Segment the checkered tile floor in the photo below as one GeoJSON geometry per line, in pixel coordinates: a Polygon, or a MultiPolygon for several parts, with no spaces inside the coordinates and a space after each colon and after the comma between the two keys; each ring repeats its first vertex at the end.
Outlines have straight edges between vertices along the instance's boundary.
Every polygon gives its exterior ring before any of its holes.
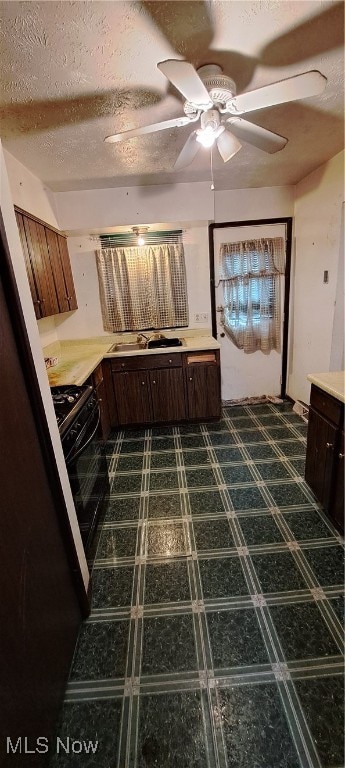
{"type": "Polygon", "coordinates": [[[270,405],[225,408],[220,423],[117,432],[106,445],[112,489],[94,565],[92,613],[80,632],[59,730],[60,737],[96,739],[99,743],[96,755],[59,755],[53,766],[112,768],[314,768],[338,768],[343,765],[342,671],[343,559],[342,540],[321,511],[303,478],[307,427],[286,402],[280,406],[270,405]]]}

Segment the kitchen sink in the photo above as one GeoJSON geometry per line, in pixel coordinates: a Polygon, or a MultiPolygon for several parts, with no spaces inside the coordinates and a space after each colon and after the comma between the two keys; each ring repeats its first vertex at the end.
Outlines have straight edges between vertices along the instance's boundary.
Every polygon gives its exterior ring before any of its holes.
{"type": "Polygon", "coordinates": [[[108,353],[116,352],[137,351],[142,350],[146,348],[146,342],[131,342],[117,343],[113,345],[108,351],[108,353]]]}
{"type": "Polygon", "coordinates": [[[150,350],[154,348],[159,349],[182,346],[182,340],[178,338],[167,338],[163,337],[158,339],[150,339],[147,344],[147,346],[150,350]]]}

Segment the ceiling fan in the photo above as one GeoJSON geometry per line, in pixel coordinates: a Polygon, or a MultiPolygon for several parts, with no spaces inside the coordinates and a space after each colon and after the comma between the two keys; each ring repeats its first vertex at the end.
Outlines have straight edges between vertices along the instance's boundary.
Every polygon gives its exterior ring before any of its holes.
{"type": "Polygon", "coordinates": [[[240,139],[268,153],[278,152],[287,144],[287,139],[245,119],[241,116],[250,112],[280,104],[317,95],[324,90],[327,80],[319,71],[314,70],[279,81],[252,91],[237,95],[235,82],[228,76],[223,73],[220,66],[213,64],[202,66],[197,70],[187,61],[170,59],[157,64],[158,68],[186,99],[183,116],[105,137],[106,142],[115,143],[145,134],[181,126],[200,121],[200,127],[191,132],[174,165],[176,171],[192,163],[201,145],[209,148],[215,143],[224,162],[228,162],[241,148],[240,139]]]}

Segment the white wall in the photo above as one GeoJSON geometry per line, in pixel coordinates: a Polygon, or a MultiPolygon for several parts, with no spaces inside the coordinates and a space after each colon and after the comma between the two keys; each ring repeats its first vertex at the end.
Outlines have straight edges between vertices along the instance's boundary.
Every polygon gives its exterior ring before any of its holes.
{"type": "MultiPolygon", "coordinates": [[[[295,254],[294,275],[292,283],[293,301],[293,315],[291,320],[289,374],[287,391],[291,398],[309,402],[310,385],[306,378],[308,373],[326,372],[330,370],[333,328],[337,336],[333,340],[333,348],[341,351],[343,331],[338,323],[334,325],[338,275],[342,274],[338,260],[345,258],[341,240],[341,215],[344,196],[344,152],[341,152],[301,181],[296,187],[295,216],[295,254]],[[323,280],[324,269],[329,271],[329,282],[325,284],[323,280]]],[[[338,354],[340,370],[341,359],[338,354]]]]}
{"type": "Polygon", "coordinates": [[[31,172],[26,167],[7,151],[3,149],[12,199],[14,204],[46,222],[55,228],[59,228],[56,212],[54,194],[31,172]]]}
{"type": "Polygon", "coordinates": [[[76,548],[86,589],[87,588],[89,575],[72,496],[51,396],[48,379],[44,363],[37,323],[34,311],[19,234],[14,213],[13,204],[2,147],[0,142],[0,174],[1,179],[0,194],[1,209],[16,282],[18,290],[39,385],[53,445],[56,461],[76,548]]]}
{"type": "MultiPolygon", "coordinates": [[[[78,311],[56,317],[56,327],[60,340],[95,336],[109,335],[103,328],[99,295],[95,251],[97,247],[97,243],[89,237],[68,237],[68,245],[78,302],[78,311]]],[[[211,316],[209,278],[208,225],[197,227],[186,227],[184,234],[184,246],[186,266],[189,313],[189,327],[210,328],[211,322],[211,316]],[[207,319],[204,323],[195,322],[196,313],[207,313],[207,319]]]]}
{"type": "Polygon", "coordinates": [[[141,187],[135,187],[55,193],[55,203],[60,226],[66,231],[86,232],[124,225],[184,222],[203,221],[233,221],[249,219],[270,218],[293,215],[294,195],[294,187],[274,187],[211,192],[209,181],[197,183],[141,187]]]}
{"type": "Polygon", "coordinates": [[[344,256],[344,217],[344,211],[345,205],[343,201],[342,207],[338,265],[336,294],[333,324],[332,341],[330,364],[330,371],[344,370],[344,323],[345,295],[344,256]]]}
{"type": "Polygon", "coordinates": [[[94,253],[97,244],[81,233],[106,230],[114,227],[163,223],[176,227],[176,221],[184,230],[190,326],[201,328],[211,326],[209,276],[208,221],[230,221],[288,216],[293,215],[293,187],[282,187],[211,192],[209,181],[201,183],[169,185],[148,187],[135,187],[55,193],[55,200],[60,226],[65,230],[80,236],[69,236],[68,243],[79,308],[77,313],[62,316],[55,321],[59,338],[64,339],[104,334],[101,318],[98,289],[98,284],[94,253]],[[207,322],[195,324],[196,313],[208,313],[207,322]],[[196,221],[202,224],[197,227],[189,224],[196,221]]]}
{"type": "Polygon", "coordinates": [[[152,224],[160,222],[181,222],[204,221],[212,220],[214,207],[213,195],[208,182],[197,183],[154,186],[88,190],[72,192],[61,192],[55,193],[56,208],[60,225],[65,231],[88,232],[123,225],[152,224]]]}
{"type": "Polygon", "coordinates": [[[222,222],[233,222],[247,220],[254,220],[268,218],[276,218],[293,216],[294,206],[294,186],[278,186],[276,187],[270,187],[217,191],[215,199],[215,220],[217,223],[222,222]]]}

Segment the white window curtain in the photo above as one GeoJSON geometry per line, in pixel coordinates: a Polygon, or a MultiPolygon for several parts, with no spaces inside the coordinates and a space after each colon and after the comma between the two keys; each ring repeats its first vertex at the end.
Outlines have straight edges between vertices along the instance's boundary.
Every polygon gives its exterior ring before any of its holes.
{"type": "Polygon", "coordinates": [[[272,350],[281,351],[281,330],[280,281],[285,269],[285,238],[278,238],[267,238],[222,244],[220,249],[221,271],[220,279],[223,285],[222,323],[227,334],[236,347],[249,354],[259,350],[268,355],[272,350]]]}
{"type": "Polygon", "coordinates": [[[183,244],[163,244],[151,246],[106,248],[97,251],[96,255],[101,305],[104,329],[111,332],[180,327],[188,325],[188,310],[186,277],[183,244]]]}

